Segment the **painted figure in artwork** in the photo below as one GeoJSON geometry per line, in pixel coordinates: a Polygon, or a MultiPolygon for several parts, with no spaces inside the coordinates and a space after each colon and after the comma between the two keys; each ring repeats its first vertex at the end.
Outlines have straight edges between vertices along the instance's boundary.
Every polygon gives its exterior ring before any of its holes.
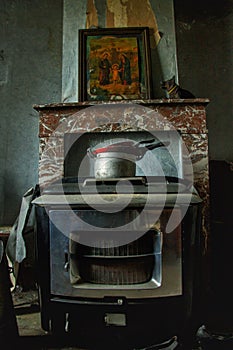
{"type": "Polygon", "coordinates": [[[112,65],[112,76],[113,84],[117,84],[118,83],[120,79],[119,72],[119,65],[116,63],[112,65]]]}
{"type": "Polygon", "coordinates": [[[130,60],[128,58],[125,54],[121,54],[120,56],[119,73],[122,85],[129,85],[132,83],[131,74],[130,60]]]}
{"type": "Polygon", "coordinates": [[[109,61],[109,55],[106,51],[103,55],[99,64],[99,81],[100,85],[106,85],[110,83],[110,82],[109,78],[111,65],[109,61]]]}

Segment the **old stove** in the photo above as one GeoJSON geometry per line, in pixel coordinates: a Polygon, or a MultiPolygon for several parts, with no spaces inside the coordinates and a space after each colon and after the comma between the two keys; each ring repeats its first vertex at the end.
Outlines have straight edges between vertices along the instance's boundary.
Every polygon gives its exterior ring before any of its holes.
{"type": "MultiPolygon", "coordinates": [[[[37,259],[42,328],[56,335],[62,335],[78,339],[85,339],[86,345],[95,348],[141,349],[156,344],[157,348],[169,348],[169,344],[176,342],[185,349],[189,349],[190,341],[195,331],[195,311],[199,290],[198,285],[200,240],[201,200],[192,183],[182,177],[182,170],[176,174],[159,175],[152,171],[149,175],[138,172],[132,177],[109,178],[97,179],[89,172],[87,176],[73,176],[66,161],[65,176],[44,189],[40,196],[35,199],[37,226],[37,259]]],[[[163,161],[167,164],[167,159],[163,157],[163,161]]]]}

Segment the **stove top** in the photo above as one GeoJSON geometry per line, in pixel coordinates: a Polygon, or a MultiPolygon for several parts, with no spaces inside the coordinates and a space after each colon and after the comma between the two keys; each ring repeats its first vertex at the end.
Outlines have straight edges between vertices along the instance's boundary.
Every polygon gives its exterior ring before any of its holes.
{"type": "Polygon", "coordinates": [[[133,194],[148,193],[176,193],[185,192],[193,186],[185,180],[173,177],[166,177],[156,176],[154,177],[130,177],[97,179],[92,177],[88,178],[81,178],[67,177],[53,183],[44,190],[42,194],[48,194],[52,195],[57,194],[108,194],[135,193],[133,194]]]}
{"type": "Polygon", "coordinates": [[[33,204],[42,206],[67,205],[86,207],[93,205],[103,205],[102,200],[112,205],[120,205],[126,202],[130,202],[130,206],[136,207],[144,206],[148,201],[152,207],[165,204],[169,206],[175,206],[177,202],[185,204],[193,204],[200,203],[201,200],[195,188],[187,181],[182,179],[169,177],[156,177],[113,178],[103,179],[88,178],[80,179],[67,177],[53,183],[45,189],[43,191],[42,195],[34,200],[33,204]]]}

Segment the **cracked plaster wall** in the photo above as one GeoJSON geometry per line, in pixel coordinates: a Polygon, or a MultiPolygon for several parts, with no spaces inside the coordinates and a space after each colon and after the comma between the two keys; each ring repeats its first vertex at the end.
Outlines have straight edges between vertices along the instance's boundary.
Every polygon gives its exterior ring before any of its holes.
{"type": "Polygon", "coordinates": [[[0,151],[0,225],[10,225],[16,220],[19,210],[22,196],[30,187],[34,187],[38,181],[38,150],[39,146],[38,131],[38,116],[32,105],[36,103],[47,103],[61,100],[61,76],[62,24],[62,0],[51,1],[47,0],[0,0],[0,106],[0,130],[1,134],[0,151]]]}

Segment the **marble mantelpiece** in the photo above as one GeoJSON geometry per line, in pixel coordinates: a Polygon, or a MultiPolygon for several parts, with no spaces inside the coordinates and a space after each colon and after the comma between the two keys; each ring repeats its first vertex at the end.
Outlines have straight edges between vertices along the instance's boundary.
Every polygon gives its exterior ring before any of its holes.
{"type": "MultiPolygon", "coordinates": [[[[159,112],[172,123],[174,124],[174,127],[182,132],[193,133],[207,133],[206,120],[206,113],[205,108],[209,101],[208,99],[199,98],[195,99],[175,99],[137,100],[133,100],[132,103],[147,107],[159,112]]],[[[86,102],[45,104],[46,105],[34,105],[34,107],[40,114],[40,128],[39,137],[46,137],[50,136],[63,118],[65,118],[85,108],[97,105],[120,104],[127,104],[131,103],[127,101],[113,102],[90,102],[86,102]]]]}
{"type": "Polygon", "coordinates": [[[93,131],[98,132],[107,131],[111,132],[126,131],[139,131],[142,127],[147,130],[166,129],[167,123],[179,131],[188,150],[193,165],[194,183],[203,201],[203,220],[202,229],[204,240],[208,237],[209,225],[209,183],[208,160],[208,132],[206,122],[206,107],[209,102],[208,99],[199,98],[186,100],[180,99],[173,100],[168,99],[98,102],[61,103],[42,105],[34,105],[34,109],[39,112],[39,124],[40,154],[43,155],[40,160],[39,171],[40,185],[45,186],[63,175],[64,150],[63,140],[65,132],[88,132],[93,131]],[[52,165],[47,159],[53,157],[54,161],[52,165]],[[160,115],[163,119],[160,124],[161,118],[157,119],[154,115],[160,115]],[[44,151],[49,139],[50,146],[44,151]],[[125,111],[122,115],[122,106],[125,106],[125,111]]]}

